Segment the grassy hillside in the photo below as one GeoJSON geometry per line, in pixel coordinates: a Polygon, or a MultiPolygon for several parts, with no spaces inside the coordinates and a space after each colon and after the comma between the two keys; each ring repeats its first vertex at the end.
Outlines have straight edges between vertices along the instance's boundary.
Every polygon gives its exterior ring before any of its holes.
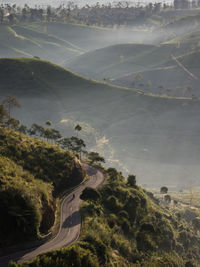
{"type": "Polygon", "coordinates": [[[36,56],[41,57],[44,59],[50,59],[55,62],[60,63],[64,60],[68,60],[80,54],[81,50],[75,47],[71,44],[66,41],[60,39],[56,37],[51,36],[45,33],[39,33],[36,31],[28,29],[22,26],[10,26],[0,25],[0,44],[1,42],[0,51],[0,57],[26,56],[31,57],[36,56]]]}
{"type": "Polygon", "coordinates": [[[64,189],[69,188],[81,182],[84,177],[84,173],[80,165],[71,152],[62,150],[56,146],[53,146],[48,143],[34,138],[30,138],[19,133],[8,129],[0,128],[0,182],[1,186],[0,190],[0,194],[2,218],[0,224],[0,247],[5,247],[15,243],[34,239],[39,237],[41,233],[47,233],[54,223],[55,218],[56,200],[58,193],[64,189]]]}
{"type": "Polygon", "coordinates": [[[64,249],[51,252],[41,255],[31,262],[19,264],[19,266],[83,266],[128,266],[133,267],[146,266],[153,266],[157,267],[164,266],[177,266],[181,267],[190,266],[198,266],[200,237],[196,230],[184,220],[179,211],[174,208],[169,209],[159,205],[152,193],[149,193],[136,185],[126,181],[124,177],[113,168],[109,168],[106,173],[107,177],[106,183],[98,192],[98,200],[89,199],[83,203],[81,210],[83,220],[80,240],[76,244],[64,249]]]}
{"type": "Polygon", "coordinates": [[[82,53],[92,49],[95,49],[110,45],[117,43],[128,42],[142,42],[145,36],[151,34],[146,32],[145,34],[141,31],[125,29],[109,29],[98,27],[92,27],[81,25],[72,24],[52,23],[28,23],[7,26],[5,25],[0,25],[0,57],[27,56],[31,57],[36,56],[40,57],[43,59],[50,60],[59,64],[64,64],[82,53]]]}
{"type": "Polygon", "coordinates": [[[176,57],[178,61],[183,65],[181,66],[171,57],[167,63],[166,62],[167,67],[163,67],[146,71],[140,73],[141,78],[137,80],[137,73],[133,73],[128,75],[125,75],[113,81],[114,84],[116,84],[127,87],[136,87],[148,92],[148,91],[156,94],[164,94],[174,96],[178,96],[199,97],[199,82],[198,80],[200,76],[200,63],[199,65],[200,52],[197,50],[192,50],[192,51],[183,55],[176,57]]]}
{"type": "Polygon", "coordinates": [[[119,28],[119,29],[90,26],[75,24],[65,23],[67,24],[61,23],[54,23],[35,23],[27,26],[35,30],[48,33],[64,40],[66,40],[74,44],[74,45],[83,49],[86,51],[93,50],[107,46],[116,44],[132,42],[137,42],[141,43],[144,39],[151,36],[151,32],[146,31],[142,31],[134,29],[124,28],[119,28]]]}
{"type": "MultiPolygon", "coordinates": [[[[199,140],[200,123],[198,114],[200,106],[199,101],[185,98],[180,99],[143,94],[133,89],[129,90],[114,86],[110,86],[104,83],[99,83],[83,78],[72,73],[53,64],[35,59],[2,59],[0,62],[0,76],[1,80],[0,89],[0,93],[2,97],[9,94],[18,97],[22,107],[19,111],[15,109],[11,112],[22,119],[24,123],[30,125],[33,121],[42,124],[47,120],[51,120],[58,127],[62,126],[63,134],[68,135],[61,122],[70,120],[87,123],[98,131],[97,141],[108,148],[110,144],[112,148],[111,155],[119,159],[131,169],[135,170],[134,160],[163,163],[178,164],[186,164],[191,165],[191,173],[189,174],[180,176],[184,184],[191,176],[197,177],[196,168],[192,168],[192,164],[197,164],[199,160],[198,144],[199,140]]],[[[154,179],[155,175],[147,176],[141,175],[141,181],[148,183],[154,179]]],[[[167,178],[169,183],[175,180],[175,174],[167,178]]],[[[167,173],[159,174],[161,179],[167,173]]]]}
{"type": "MultiPolygon", "coordinates": [[[[80,73],[86,76],[94,78],[101,79],[109,77],[109,69],[114,69],[125,61],[125,62],[130,58],[134,59],[136,56],[145,54],[151,51],[155,48],[153,45],[131,44],[121,44],[107,47],[86,53],[80,56],[69,64],[66,61],[66,67],[70,67],[74,71],[80,73]],[[108,74],[104,74],[107,70],[108,74]]],[[[125,73],[128,70],[124,70],[125,73]]]]}
{"type": "Polygon", "coordinates": [[[75,60],[65,65],[70,68],[70,69],[88,77],[97,79],[101,80],[105,78],[119,78],[120,76],[135,72],[139,72],[148,70],[153,68],[167,65],[171,54],[180,55],[181,53],[175,44],[165,44],[158,46],[135,44],[125,45],[121,45],[108,47],[88,53],[76,58],[75,60]],[[124,53],[124,49],[128,47],[129,53],[124,53]]]}

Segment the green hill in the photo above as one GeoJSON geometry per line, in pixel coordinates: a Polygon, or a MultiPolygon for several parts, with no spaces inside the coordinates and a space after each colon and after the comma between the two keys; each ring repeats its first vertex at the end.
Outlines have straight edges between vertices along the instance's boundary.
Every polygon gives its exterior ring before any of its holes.
{"type": "Polygon", "coordinates": [[[115,45],[95,50],[84,54],[80,56],[75,60],[74,60],[68,64],[67,62],[65,66],[68,67],[74,71],[86,76],[94,78],[101,79],[109,77],[109,73],[116,70],[116,73],[121,73],[121,72],[125,73],[131,70],[123,67],[119,71],[119,66],[123,65],[124,66],[130,58],[134,61],[135,57],[146,54],[156,48],[152,45],[132,44],[118,44],[120,45],[115,45]]]}
{"type": "MultiPolygon", "coordinates": [[[[134,89],[128,89],[95,82],[77,75],[51,63],[35,59],[0,59],[0,94],[2,99],[9,95],[13,95],[17,97],[22,106],[21,110],[13,110],[14,117],[19,117],[25,124],[29,125],[34,122],[42,124],[47,120],[51,120],[56,127],[61,127],[64,134],[68,135],[65,125],[69,120],[76,122],[85,123],[97,131],[95,151],[97,148],[101,153],[105,150],[109,150],[109,157],[118,159],[124,163],[131,170],[137,170],[139,175],[141,175],[141,182],[151,184],[157,174],[156,183],[167,174],[165,171],[151,176],[145,175],[142,168],[133,165],[134,160],[139,161],[141,166],[143,161],[148,162],[152,171],[155,170],[154,166],[155,162],[174,165],[178,163],[182,171],[181,164],[187,164],[190,171],[190,175],[176,175],[175,173],[168,177],[168,183],[178,182],[176,184],[185,183],[192,176],[197,178],[197,170],[196,165],[199,161],[199,153],[197,144],[199,143],[200,120],[198,115],[200,106],[199,101],[191,99],[155,96],[149,93],[144,94],[134,89]],[[174,176],[180,177],[176,180],[174,176]]],[[[172,165],[169,169],[173,169],[172,165]]]]}
{"type": "Polygon", "coordinates": [[[68,189],[75,185],[79,184],[84,178],[84,172],[75,157],[71,152],[62,150],[57,146],[53,146],[46,142],[34,138],[30,138],[17,132],[0,127],[0,205],[2,217],[0,224],[0,247],[2,248],[20,242],[31,240],[40,237],[40,235],[48,232],[53,225],[55,220],[56,200],[58,193],[64,189],[68,189]]]}
{"type": "Polygon", "coordinates": [[[55,62],[60,63],[64,60],[69,60],[75,57],[81,53],[81,50],[68,43],[68,42],[44,33],[40,33],[36,31],[28,29],[22,26],[10,26],[0,25],[0,57],[26,56],[31,57],[35,56],[40,57],[44,59],[50,59],[55,62]]]}
{"type": "Polygon", "coordinates": [[[141,43],[145,38],[151,37],[151,32],[133,29],[125,28],[109,28],[90,26],[82,25],[78,24],[64,23],[56,23],[53,22],[49,23],[36,23],[27,26],[35,30],[47,33],[72,43],[76,46],[86,51],[94,50],[100,48],[111,45],[132,42],[137,42],[141,43]]]}
{"type": "Polygon", "coordinates": [[[117,85],[131,88],[135,87],[141,90],[155,94],[172,96],[185,97],[200,97],[199,86],[200,68],[199,59],[200,55],[199,51],[193,51],[182,56],[176,57],[179,63],[183,64],[181,65],[179,64],[171,57],[167,63],[168,67],[162,67],[138,73],[134,73],[122,76],[112,81],[112,83],[117,85]]]}
{"type": "Polygon", "coordinates": [[[175,44],[163,44],[158,46],[137,44],[123,44],[104,48],[87,53],[78,57],[74,60],[65,65],[74,71],[91,78],[101,80],[105,78],[115,79],[127,74],[136,72],[140,72],[156,68],[157,67],[169,66],[169,59],[171,58],[171,54],[178,56],[182,55],[182,50],[179,50],[175,44]],[[127,48],[127,52],[123,51],[127,48]]]}

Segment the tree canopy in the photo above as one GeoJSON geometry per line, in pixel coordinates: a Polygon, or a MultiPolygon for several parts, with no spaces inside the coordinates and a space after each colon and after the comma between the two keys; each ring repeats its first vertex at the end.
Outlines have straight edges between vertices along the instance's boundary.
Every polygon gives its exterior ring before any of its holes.
{"type": "Polygon", "coordinates": [[[165,186],[164,186],[160,188],[160,193],[163,194],[167,194],[168,190],[169,189],[165,186]]]}
{"type": "Polygon", "coordinates": [[[91,162],[92,165],[94,162],[100,162],[105,163],[105,159],[101,156],[100,156],[98,152],[91,152],[88,154],[88,158],[91,162]]]}
{"type": "Polygon", "coordinates": [[[97,201],[101,197],[100,193],[96,190],[90,187],[86,187],[83,191],[81,195],[80,194],[80,199],[85,200],[93,201],[97,201]]]}

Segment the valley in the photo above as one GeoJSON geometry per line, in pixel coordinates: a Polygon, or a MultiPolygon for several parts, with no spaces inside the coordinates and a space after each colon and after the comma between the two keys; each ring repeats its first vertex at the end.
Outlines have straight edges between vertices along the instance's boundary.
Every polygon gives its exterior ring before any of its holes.
{"type": "Polygon", "coordinates": [[[200,111],[200,60],[200,3],[196,1],[176,1],[172,4],[160,3],[133,6],[125,3],[87,5],[79,7],[72,2],[55,7],[4,5],[0,6],[0,198],[0,208],[3,219],[0,224],[0,263],[10,267],[70,266],[85,267],[127,267],[162,267],[199,267],[200,224],[199,213],[200,111]],[[27,242],[42,245],[24,256],[19,248],[19,258],[8,253],[12,246],[26,246],[27,242]],[[60,226],[65,233],[60,237],[58,244],[50,245],[57,239],[42,243],[46,236],[53,236],[60,226]],[[98,183],[93,187],[93,175],[85,172],[84,165],[100,175],[94,179],[98,183]],[[62,211],[61,200],[67,201],[72,198],[73,210],[69,210],[68,204],[64,207],[65,215],[62,211]],[[73,228],[70,223],[74,213],[75,217],[73,228]],[[74,197],[73,188],[78,188],[74,197]],[[80,185],[87,181],[85,186],[80,185]]]}

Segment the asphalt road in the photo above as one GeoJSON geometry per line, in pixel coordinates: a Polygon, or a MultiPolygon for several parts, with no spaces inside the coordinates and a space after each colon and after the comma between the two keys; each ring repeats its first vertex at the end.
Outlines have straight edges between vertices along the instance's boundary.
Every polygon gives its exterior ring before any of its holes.
{"type": "Polygon", "coordinates": [[[29,249],[20,251],[1,257],[0,258],[0,267],[7,267],[10,260],[12,260],[19,263],[25,261],[30,260],[40,254],[53,250],[68,246],[69,245],[78,240],[80,234],[81,224],[81,219],[79,211],[81,202],[80,195],[86,186],[87,187],[97,188],[103,183],[105,178],[103,174],[99,171],[93,168],[88,165],[84,164],[87,173],[90,177],[90,180],[84,185],[82,185],[74,192],[75,196],[74,198],[72,193],[65,198],[62,203],[61,209],[60,228],[58,233],[56,237],[50,241],[39,246],[29,249]]]}

